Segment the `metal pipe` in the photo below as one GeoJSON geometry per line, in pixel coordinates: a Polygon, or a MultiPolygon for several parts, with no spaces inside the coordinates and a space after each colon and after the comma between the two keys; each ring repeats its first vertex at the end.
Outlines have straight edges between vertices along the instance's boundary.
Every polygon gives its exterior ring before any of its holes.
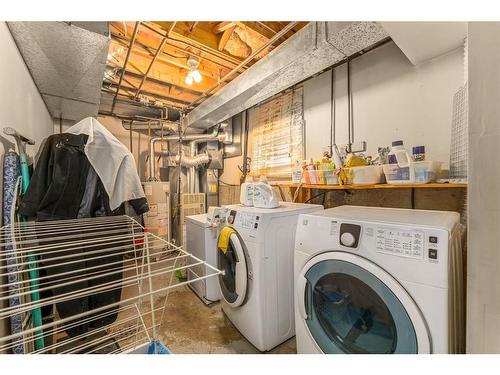
{"type": "MultiPolygon", "coordinates": [[[[154,137],[150,139],[150,154],[149,158],[150,172],[150,178],[149,176],[150,181],[157,181],[156,177],[154,173],[155,169],[155,165],[154,148],[156,143],[159,142],[177,141],[180,139],[180,135],[170,135],[172,136],[160,137],[154,137]]],[[[209,138],[211,140],[217,139],[218,133],[218,128],[214,126],[214,130],[211,135],[203,134],[196,134],[186,135],[182,136],[182,141],[191,141],[205,139],[209,138]]]]}
{"type": "MultiPolygon", "coordinates": [[[[184,108],[189,102],[183,100],[172,97],[167,96],[144,90],[141,90],[144,94],[155,98],[156,99],[161,99],[162,102],[173,108],[180,109],[184,108]]],[[[120,102],[126,104],[142,107],[146,107],[159,108],[160,106],[153,104],[155,103],[149,102],[147,105],[138,101],[133,100],[133,94],[128,95],[126,94],[118,93],[117,97],[118,96],[122,97],[127,99],[117,99],[116,102],[120,102]]],[[[112,88],[118,88],[117,84],[111,83],[108,88],[101,88],[101,92],[115,94],[112,88]]],[[[136,89],[135,88],[122,85],[122,87],[132,91],[136,89]]]]}
{"type": "MultiPolygon", "coordinates": [[[[201,89],[197,89],[192,87],[188,88],[184,86],[175,84],[174,83],[162,80],[152,77],[147,76],[147,80],[160,86],[166,89],[173,87],[177,89],[183,89],[184,91],[193,95],[199,95],[202,91],[201,89]]],[[[144,78],[144,75],[135,72],[130,69],[125,70],[126,75],[133,78],[142,79],[144,78]]],[[[131,82],[128,82],[124,77],[124,82],[128,84],[127,88],[131,90],[140,90],[134,86],[131,82]]],[[[116,69],[118,70],[116,71],[121,73],[124,69],[122,67],[118,67],[108,63],[106,67],[116,69]]],[[[114,84],[113,80],[108,80],[109,84],[114,84]]],[[[190,69],[187,67],[183,69],[190,69]]]]}
{"type": "MultiPolygon", "coordinates": [[[[129,128],[129,137],[130,147],[129,145],[130,153],[134,154],[133,153],[133,142],[132,131],[132,127],[131,125],[129,128]]],[[[122,124],[123,126],[123,121],[122,124]]],[[[124,128],[126,129],[125,126],[124,128]]],[[[130,124],[132,125],[132,123],[130,124]]]]}
{"type": "Polygon", "coordinates": [[[291,22],[286,26],[279,32],[257,49],[227,74],[221,78],[219,82],[214,86],[188,105],[187,108],[189,108],[196,104],[201,100],[206,97],[218,88],[229,78],[238,72],[240,68],[246,65],[265,49],[274,43],[278,40],[299,23],[300,22],[291,22]]]}
{"type": "Polygon", "coordinates": [[[174,21],[171,26],[167,33],[163,38],[160,44],[143,77],[137,90],[134,98],[138,97],[145,82],[152,68],[163,48],[172,31],[176,24],[176,21],[174,21]]]}
{"type": "MultiPolygon", "coordinates": [[[[208,62],[214,64],[223,66],[225,68],[230,69],[236,65],[236,63],[221,59],[229,65],[220,64],[221,62],[216,61],[205,56],[197,55],[200,59],[208,62]]],[[[145,52],[153,56],[154,54],[155,48],[148,46],[144,44],[137,40],[136,44],[145,52]]],[[[123,45],[129,40],[118,34],[112,32],[111,35],[112,39],[118,42],[123,45]]],[[[182,47],[173,44],[167,41],[167,44],[189,55],[181,58],[187,58],[193,52],[182,47]]],[[[179,67],[188,68],[186,64],[177,63],[161,58],[165,61],[173,64],[179,67]]],[[[164,52],[163,53],[164,55],[172,57],[177,59],[182,57],[177,56],[164,52]]],[[[143,22],[143,26],[149,29],[152,28],[143,22]]],[[[164,35],[156,30],[152,30],[162,36],[164,35]]],[[[205,52],[200,50],[202,52],[207,53],[209,52],[205,52]]],[[[199,72],[203,74],[203,72],[199,72]]]]}
{"type": "MultiPolygon", "coordinates": [[[[162,130],[162,127],[164,132],[173,133],[177,131],[177,123],[173,122],[157,120],[158,124],[153,124],[150,126],[151,130],[162,130]],[[163,123],[163,128],[161,124],[161,123],[163,123]]],[[[127,130],[147,130],[148,126],[147,122],[143,121],[130,120],[122,120],[122,126],[127,130]]],[[[154,122],[153,120],[150,122],[154,122]]]]}
{"type": "Polygon", "coordinates": [[[348,146],[347,151],[351,153],[351,146],[353,142],[352,137],[351,131],[352,127],[352,108],[351,79],[351,59],[347,59],[347,88],[348,94],[347,92],[348,100],[348,146]]]}
{"type": "MultiPolygon", "coordinates": [[[[198,150],[197,148],[198,144],[216,140],[222,140],[217,137],[209,137],[201,139],[194,140],[190,142],[190,150],[191,158],[195,158],[199,155],[197,154],[198,150]]],[[[190,168],[190,184],[191,188],[190,193],[199,193],[199,177],[197,172],[194,166],[190,168]]]]}
{"type": "Polygon", "coordinates": [[[126,57],[124,63],[123,69],[120,75],[120,77],[113,100],[111,108],[111,113],[113,113],[116,102],[116,99],[122,83],[128,62],[130,56],[137,36],[138,30],[140,23],[138,20],[135,24],[129,47],[127,51],[126,57]]]}

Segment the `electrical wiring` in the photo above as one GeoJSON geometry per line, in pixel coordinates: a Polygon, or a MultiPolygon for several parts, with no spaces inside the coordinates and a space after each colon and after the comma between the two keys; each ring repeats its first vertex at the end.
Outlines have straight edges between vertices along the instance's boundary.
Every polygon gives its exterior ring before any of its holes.
{"type": "Polygon", "coordinates": [[[307,203],[323,195],[323,196],[330,192],[330,190],[326,190],[304,201],[303,203],[307,203]]]}
{"type": "Polygon", "coordinates": [[[214,170],[214,174],[217,179],[218,182],[223,184],[224,185],[229,186],[238,187],[241,185],[237,184],[230,184],[225,182],[221,180],[219,174],[218,175],[218,170],[214,170]]]}

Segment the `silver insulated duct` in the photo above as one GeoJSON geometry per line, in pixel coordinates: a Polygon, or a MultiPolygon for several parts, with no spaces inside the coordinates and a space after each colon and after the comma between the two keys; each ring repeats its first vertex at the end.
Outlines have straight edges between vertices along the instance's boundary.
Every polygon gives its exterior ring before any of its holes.
{"type": "Polygon", "coordinates": [[[376,22],[311,22],[276,48],[271,52],[249,68],[187,114],[186,121],[188,127],[207,129],[255,105],[311,76],[360,52],[386,40],[389,36],[385,30],[376,22]]]}

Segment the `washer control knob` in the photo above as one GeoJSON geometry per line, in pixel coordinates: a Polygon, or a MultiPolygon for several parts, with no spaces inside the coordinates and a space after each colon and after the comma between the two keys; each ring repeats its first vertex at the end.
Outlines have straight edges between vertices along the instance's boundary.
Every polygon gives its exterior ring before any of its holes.
{"type": "Polygon", "coordinates": [[[343,246],[352,247],[353,247],[356,242],[356,238],[355,237],[352,233],[348,232],[343,232],[345,233],[342,233],[340,238],[340,242],[343,246]]]}

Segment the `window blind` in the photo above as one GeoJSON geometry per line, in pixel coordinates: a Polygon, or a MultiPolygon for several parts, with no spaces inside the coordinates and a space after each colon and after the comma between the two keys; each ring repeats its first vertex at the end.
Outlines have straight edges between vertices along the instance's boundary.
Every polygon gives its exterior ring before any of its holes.
{"type": "Polygon", "coordinates": [[[256,107],[250,118],[250,124],[252,131],[252,148],[251,175],[255,176],[264,175],[271,177],[290,177],[294,163],[303,160],[304,156],[303,137],[304,129],[303,106],[303,87],[297,87],[270,100],[256,107]]]}

